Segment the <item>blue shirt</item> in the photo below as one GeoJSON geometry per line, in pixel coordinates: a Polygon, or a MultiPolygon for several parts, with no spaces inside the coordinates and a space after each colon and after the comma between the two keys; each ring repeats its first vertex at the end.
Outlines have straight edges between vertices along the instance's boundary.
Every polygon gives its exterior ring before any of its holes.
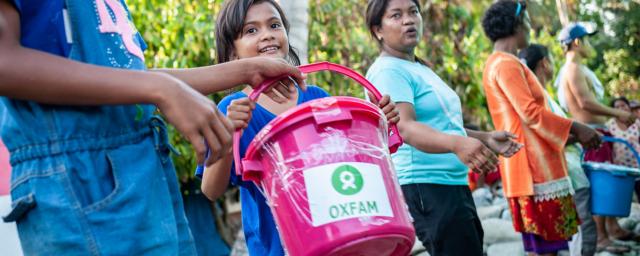
{"type": "MultiPolygon", "coordinates": [[[[284,255],[284,251],[278,234],[273,216],[265,198],[253,182],[242,181],[241,177],[235,174],[235,167],[232,166],[230,180],[232,184],[240,186],[240,192],[242,211],[242,222],[247,245],[250,255],[284,255]]],[[[252,118],[244,131],[240,140],[240,154],[243,158],[248,146],[258,132],[272,120],[277,116],[257,104],[255,109],[252,113],[252,118]]],[[[327,97],[330,95],[320,88],[313,86],[308,86],[307,92],[299,91],[299,95],[297,105],[316,99],[327,97]]],[[[236,92],[226,97],[218,104],[218,107],[226,116],[227,112],[227,108],[233,100],[248,97],[244,92],[236,92]]],[[[202,172],[196,171],[196,176],[202,177],[202,172]]]]}
{"type": "MultiPolygon", "coordinates": [[[[457,94],[429,68],[417,62],[412,62],[393,57],[379,57],[369,69],[366,78],[383,94],[389,94],[392,100],[397,103],[402,102],[412,104],[415,110],[417,121],[443,133],[466,136],[466,132],[463,125],[461,102],[457,94]]],[[[439,154],[432,154],[423,152],[405,142],[392,157],[396,169],[400,184],[428,183],[450,185],[468,185],[467,168],[453,153],[439,154]]]]}

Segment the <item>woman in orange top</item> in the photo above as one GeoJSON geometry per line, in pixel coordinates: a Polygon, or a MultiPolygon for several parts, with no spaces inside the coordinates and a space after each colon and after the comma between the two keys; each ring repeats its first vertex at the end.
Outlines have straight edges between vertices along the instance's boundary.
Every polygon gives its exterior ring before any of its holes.
{"type": "Polygon", "coordinates": [[[483,75],[483,85],[491,115],[496,129],[508,131],[517,135],[519,141],[525,145],[524,149],[509,159],[502,159],[501,170],[505,194],[508,199],[512,214],[515,230],[522,233],[525,250],[530,253],[554,255],[558,251],[567,248],[567,240],[576,233],[579,222],[572,196],[573,192],[569,178],[563,152],[565,145],[570,137],[574,137],[588,149],[600,144],[600,139],[596,132],[585,125],[558,116],[552,113],[546,102],[543,90],[534,73],[516,58],[517,50],[527,47],[529,39],[530,22],[525,3],[508,0],[504,0],[493,4],[486,12],[482,24],[486,34],[494,44],[494,52],[487,61],[483,75]]]}

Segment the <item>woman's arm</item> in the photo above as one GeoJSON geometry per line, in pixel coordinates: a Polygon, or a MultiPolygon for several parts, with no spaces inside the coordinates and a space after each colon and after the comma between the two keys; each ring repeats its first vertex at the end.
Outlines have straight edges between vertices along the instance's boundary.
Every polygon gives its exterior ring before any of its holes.
{"type": "Polygon", "coordinates": [[[479,140],[468,137],[443,133],[417,121],[415,111],[412,104],[401,102],[396,104],[396,108],[399,110],[400,116],[398,126],[400,133],[406,143],[424,152],[431,153],[455,153],[462,162],[475,172],[483,173],[495,170],[497,162],[497,158],[494,153],[482,144],[479,140]]]}

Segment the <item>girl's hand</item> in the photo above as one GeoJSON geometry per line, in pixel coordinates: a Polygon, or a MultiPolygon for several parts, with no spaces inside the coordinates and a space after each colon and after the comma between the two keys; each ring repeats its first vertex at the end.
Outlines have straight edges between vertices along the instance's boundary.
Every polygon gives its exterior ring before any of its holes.
{"type": "Polygon", "coordinates": [[[383,95],[379,102],[375,99],[374,95],[369,92],[367,92],[368,96],[372,103],[379,106],[383,111],[386,117],[387,121],[391,124],[396,124],[400,121],[399,111],[396,107],[396,106],[391,100],[389,95],[383,95]]]}
{"type": "Polygon", "coordinates": [[[230,105],[227,108],[227,116],[231,121],[235,129],[243,129],[247,128],[250,120],[252,116],[252,112],[255,108],[255,103],[248,98],[244,98],[238,99],[232,101],[230,105]]]}
{"type": "Polygon", "coordinates": [[[162,73],[157,73],[155,84],[159,86],[158,95],[152,101],[166,117],[168,122],[174,125],[178,131],[188,139],[196,152],[197,160],[199,164],[204,163],[206,158],[206,166],[209,166],[226,154],[232,147],[232,141],[233,125],[230,120],[223,115],[218,109],[215,103],[192,88],[188,85],[172,76],[162,73]],[[207,151],[206,146],[211,150],[208,159],[206,156],[207,151]]]}
{"type": "Polygon", "coordinates": [[[486,145],[494,152],[505,157],[510,157],[517,153],[523,146],[523,145],[514,140],[517,139],[517,136],[511,133],[504,131],[495,131],[491,132],[486,141],[486,145]]]}
{"type": "Polygon", "coordinates": [[[280,58],[260,57],[253,57],[240,60],[247,62],[246,78],[249,80],[245,81],[254,88],[260,85],[261,83],[270,78],[288,75],[288,77],[272,84],[263,93],[276,102],[281,103],[285,102],[289,99],[293,98],[296,92],[295,83],[304,91],[306,88],[306,82],[305,84],[306,75],[301,72],[297,67],[291,65],[285,60],[280,58]]]}
{"type": "Polygon", "coordinates": [[[496,170],[498,159],[496,155],[479,140],[474,138],[458,136],[454,144],[453,151],[462,162],[466,165],[474,172],[481,174],[485,174],[496,170]]]}

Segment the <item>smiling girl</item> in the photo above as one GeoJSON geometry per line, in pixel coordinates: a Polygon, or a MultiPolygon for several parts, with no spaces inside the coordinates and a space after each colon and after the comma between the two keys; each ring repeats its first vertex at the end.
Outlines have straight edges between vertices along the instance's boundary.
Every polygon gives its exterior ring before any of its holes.
{"type": "MultiPolygon", "coordinates": [[[[289,24],[283,12],[276,2],[271,0],[231,0],[226,3],[218,16],[216,32],[218,62],[222,63],[234,60],[262,56],[287,59],[292,65],[300,65],[300,60],[290,45],[288,38],[289,24]]],[[[242,181],[233,171],[233,161],[231,151],[227,156],[215,163],[212,167],[205,169],[203,173],[196,173],[203,177],[202,190],[212,201],[224,193],[229,183],[240,186],[240,193],[242,209],[242,223],[250,255],[285,255],[276,227],[275,221],[265,198],[255,183],[242,181]]],[[[244,129],[240,142],[240,154],[243,158],[249,144],[260,130],[278,115],[302,103],[329,96],[327,92],[315,86],[308,86],[306,92],[294,86],[295,90],[281,92],[290,96],[289,100],[283,103],[278,103],[266,97],[259,98],[256,104],[246,97],[252,93],[252,88],[247,86],[240,91],[227,96],[219,103],[218,108],[231,119],[235,127],[244,129]]],[[[398,118],[395,106],[389,101],[389,96],[384,96],[379,104],[390,122],[396,123],[398,118]]]]}

